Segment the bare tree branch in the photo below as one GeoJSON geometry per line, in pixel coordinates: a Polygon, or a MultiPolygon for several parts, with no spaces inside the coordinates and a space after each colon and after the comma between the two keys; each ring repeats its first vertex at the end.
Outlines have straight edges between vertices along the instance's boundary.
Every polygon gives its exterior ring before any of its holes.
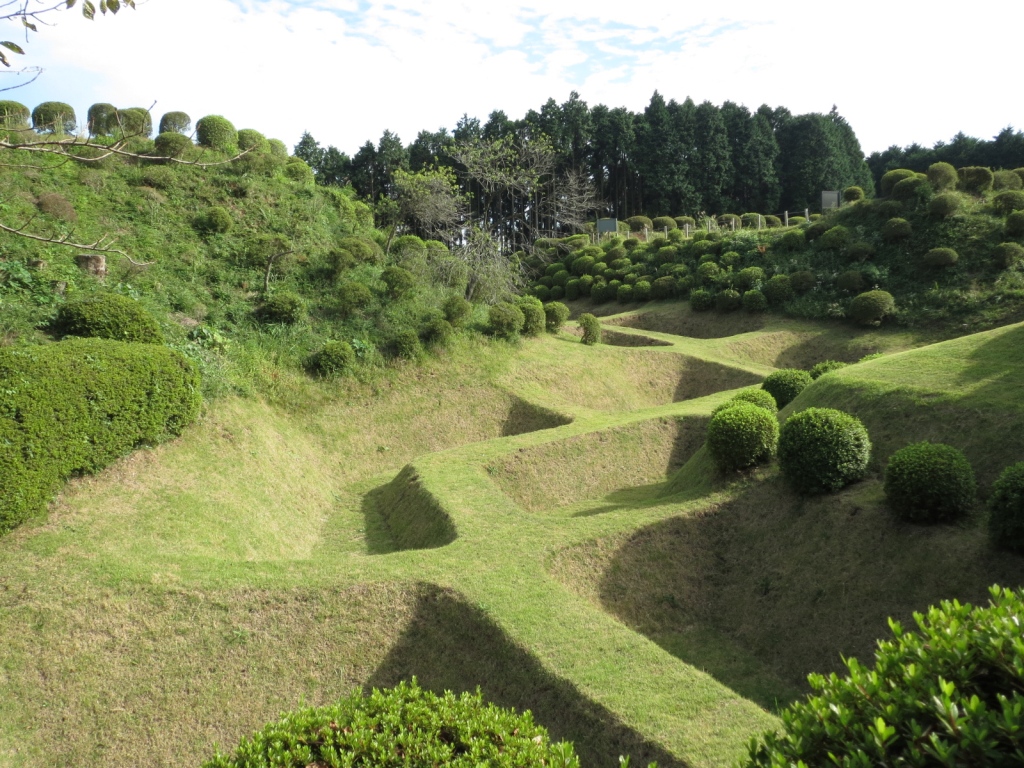
{"type": "Polygon", "coordinates": [[[59,237],[48,236],[31,233],[25,229],[35,217],[33,217],[20,228],[8,227],[0,222],[0,230],[22,237],[36,241],[70,247],[75,249],[101,253],[108,253],[122,256],[136,266],[147,266],[156,262],[138,262],[132,259],[125,251],[111,247],[117,241],[109,235],[104,235],[93,243],[89,244],[78,243],[71,241],[72,233],[59,237]]]}

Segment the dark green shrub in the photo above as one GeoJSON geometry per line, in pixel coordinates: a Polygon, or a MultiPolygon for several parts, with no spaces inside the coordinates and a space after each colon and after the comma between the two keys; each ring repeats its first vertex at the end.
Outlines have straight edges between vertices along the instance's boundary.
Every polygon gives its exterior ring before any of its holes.
{"type": "Polygon", "coordinates": [[[894,187],[898,182],[907,178],[912,178],[916,175],[915,172],[907,169],[894,169],[883,174],[880,180],[880,189],[882,197],[887,197],[891,195],[894,187]]]}
{"type": "Polygon", "coordinates": [[[674,217],[674,221],[679,229],[685,229],[687,226],[692,231],[695,225],[695,221],[692,217],[686,216],[681,216],[679,217],[674,217]]]}
{"type": "Polygon", "coordinates": [[[919,631],[908,631],[890,618],[894,638],[877,644],[874,667],[861,665],[854,657],[845,660],[848,676],[811,674],[808,679],[814,693],[789,706],[782,714],[782,731],[770,732],[751,742],[748,759],[741,768],[777,768],[799,766],[1008,766],[1020,764],[1020,735],[1024,722],[1024,680],[1019,621],[1024,612],[1024,602],[1019,593],[992,587],[990,606],[977,608],[951,600],[929,609],[926,615],[914,614],[919,631]]]}
{"type": "Polygon", "coordinates": [[[563,269],[552,276],[552,287],[556,286],[563,287],[567,284],[570,278],[570,274],[567,270],[563,269]]]}
{"type": "Polygon", "coordinates": [[[614,292],[603,278],[595,280],[591,288],[590,297],[595,304],[605,303],[613,297],[614,292]]]}
{"type": "Polygon", "coordinates": [[[393,299],[399,299],[407,295],[412,292],[416,285],[416,278],[411,272],[401,267],[393,266],[389,266],[384,269],[381,274],[381,280],[385,283],[388,296],[393,299]]]}
{"type": "Polygon", "coordinates": [[[750,404],[766,410],[773,415],[779,411],[774,397],[769,393],[762,389],[751,388],[741,391],[725,402],[715,407],[712,412],[712,416],[738,403],[750,404]]]}
{"type": "Polygon", "coordinates": [[[1024,553],[1024,461],[1005,468],[994,484],[988,504],[990,510],[989,531],[992,542],[996,547],[1019,553],[1024,553]]]}
{"type": "Polygon", "coordinates": [[[196,418],[200,406],[199,377],[193,364],[176,351],[156,344],[136,344],[97,338],[68,340],[53,344],[0,348],[0,446],[0,532],[9,530],[31,516],[44,512],[47,504],[64,480],[74,474],[96,472],[141,444],[154,444],[179,433],[196,418]]]}
{"type": "Polygon", "coordinates": [[[1024,191],[1016,190],[1008,190],[995,195],[992,199],[992,206],[1000,214],[1005,215],[1018,210],[1024,210],[1024,191]]]}
{"type": "Polygon", "coordinates": [[[564,289],[565,290],[565,294],[564,298],[568,301],[574,301],[580,298],[581,294],[580,285],[580,279],[571,279],[566,285],[564,289]]]}
{"type": "Polygon", "coordinates": [[[799,251],[805,247],[807,240],[804,231],[795,229],[793,230],[788,230],[781,235],[776,242],[777,246],[783,250],[791,252],[799,251]]]}
{"type": "Polygon", "coordinates": [[[424,320],[419,333],[419,337],[426,346],[436,349],[444,348],[450,345],[455,333],[455,328],[442,316],[436,312],[424,320]]]}
{"type": "Polygon", "coordinates": [[[700,264],[697,269],[697,277],[706,285],[715,283],[721,277],[722,271],[718,264],[713,261],[707,261],[700,264]]]}
{"type": "Polygon", "coordinates": [[[1006,216],[1005,228],[1005,232],[1008,236],[1015,237],[1024,237],[1024,211],[1016,211],[1006,216]]]}
{"type": "Polygon", "coordinates": [[[339,315],[343,318],[348,318],[372,303],[373,295],[369,288],[361,282],[350,281],[341,284],[337,290],[337,306],[339,315]]]}
{"type": "Polygon", "coordinates": [[[716,307],[719,312],[730,312],[738,310],[744,304],[740,293],[732,289],[727,289],[718,293],[715,299],[715,303],[716,307]]]}
{"type": "Polygon", "coordinates": [[[1013,172],[1018,175],[1021,179],[1022,180],[1022,184],[1024,184],[1024,167],[1019,168],[1013,169],[1013,172]]]}
{"type": "Polygon", "coordinates": [[[927,179],[914,176],[900,181],[895,184],[892,190],[891,196],[895,200],[914,203],[923,202],[930,200],[933,194],[933,190],[927,179]]]}
{"type": "Polygon", "coordinates": [[[87,113],[87,125],[89,134],[93,136],[108,136],[113,134],[117,125],[116,116],[117,111],[113,104],[106,103],[98,103],[91,105],[87,113]]]}
{"type": "Polygon", "coordinates": [[[816,380],[823,375],[842,368],[847,367],[847,363],[831,360],[825,360],[814,365],[810,370],[810,375],[812,380],[816,380]]]}
{"type": "Polygon", "coordinates": [[[589,273],[589,272],[596,262],[593,256],[581,256],[573,261],[571,270],[574,275],[581,276],[589,273]]]}
{"type": "Polygon", "coordinates": [[[1010,242],[1003,242],[994,250],[995,262],[1003,268],[1009,268],[1017,263],[1024,262],[1024,247],[1019,244],[1010,242]]]}
{"type": "Polygon", "coordinates": [[[741,217],[735,214],[727,213],[719,216],[716,220],[719,226],[726,230],[732,230],[735,225],[736,229],[742,229],[742,221],[741,217]]]}
{"type": "Polygon", "coordinates": [[[956,169],[951,164],[944,162],[937,162],[928,167],[927,174],[928,181],[936,192],[942,192],[955,189],[959,182],[959,178],[956,169]]]}
{"type": "Polygon", "coordinates": [[[647,280],[638,280],[633,287],[633,300],[637,302],[646,302],[651,299],[652,287],[651,283],[647,280]]]}
{"type": "Polygon", "coordinates": [[[876,202],[873,206],[871,210],[876,214],[879,219],[887,219],[897,217],[903,210],[903,204],[896,200],[887,199],[876,202]]]}
{"type": "Polygon", "coordinates": [[[693,311],[698,312],[708,311],[715,306],[715,298],[713,293],[703,289],[699,289],[691,291],[689,299],[690,306],[693,311]]]}
{"type": "Polygon", "coordinates": [[[755,289],[744,292],[742,296],[742,305],[747,312],[754,313],[760,313],[766,311],[768,307],[768,300],[761,291],[755,289]]]}
{"type": "Polygon", "coordinates": [[[147,109],[139,107],[116,110],[112,128],[119,137],[149,137],[152,133],[152,117],[147,109]]]}
{"type": "Polygon", "coordinates": [[[239,150],[248,152],[251,154],[269,153],[270,147],[268,140],[259,131],[252,129],[240,129],[237,133],[237,145],[239,150]]]}
{"type": "Polygon", "coordinates": [[[602,339],[602,331],[600,323],[596,317],[589,313],[584,313],[579,317],[577,322],[583,333],[581,340],[583,344],[592,345],[600,343],[602,339]]]}
{"type": "Polygon", "coordinates": [[[856,296],[851,303],[848,315],[856,322],[863,325],[878,325],[886,315],[891,314],[895,309],[895,301],[890,293],[880,290],[872,290],[856,296]]]}
{"type": "Polygon", "coordinates": [[[707,433],[707,448],[718,470],[725,472],[740,470],[771,460],[777,450],[779,435],[779,426],[776,416],[769,411],[750,403],[736,402],[715,414],[710,421],[707,433]]]}
{"type": "Polygon", "coordinates": [[[383,258],[383,251],[376,243],[368,239],[356,236],[350,236],[341,239],[338,243],[338,247],[346,250],[360,263],[377,263],[383,258]]]}
{"type": "Polygon", "coordinates": [[[779,217],[772,215],[768,215],[764,217],[766,226],[769,228],[780,228],[782,225],[782,221],[779,217]]]}
{"type": "Polygon", "coordinates": [[[609,264],[610,268],[618,272],[624,272],[632,266],[632,261],[628,258],[622,257],[624,258],[613,259],[609,264]]]}
{"type": "Polygon", "coordinates": [[[994,182],[994,176],[992,172],[989,168],[981,167],[964,167],[958,169],[959,183],[960,188],[969,193],[977,195],[991,190],[994,182]]]}
{"type": "Polygon", "coordinates": [[[545,315],[545,324],[546,330],[550,333],[559,333],[570,315],[570,311],[566,305],[560,302],[547,302],[543,307],[545,315]]]}
{"type": "Polygon", "coordinates": [[[932,523],[952,520],[969,511],[975,501],[976,485],[973,469],[963,453],[952,446],[924,441],[904,447],[890,457],[885,471],[884,490],[890,505],[901,518],[911,522],[932,523]]]}
{"type": "Polygon", "coordinates": [[[567,237],[562,240],[562,245],[570,251],[578,251],[586,247],[591,245],[591,240],[589,234],[578,234],[567,237]]]}
{"type": "Polygon", "coordinates": [[[417,360],[422,355],[422,348],[418,334],[410,328],[398,328],[393,330],[386,336],[384,347],[387,354],[394,359],[417,360]]]}
{"type": "Polygon", "coordinates": [[[542,284],[538,284],[533,287],[532,292],[534,296],[543,302],[550,300],[550,288],[547,286],[542,284]]]}
{"type": "Polygon", "coordinates": [[[219,115],[208,115],[198,120],[196,124],[196,133],[198,145],[231,154],[236,151],[238,138],[236,130],[231,122],[219,115]]]}
{"type": "Polygon", "coordinates": [[[959,257],[957,252],[951,248],[940,247],[929,250],[924,256],[924,263],[931,268],[945,268],[953,265],[957,262],[959,257]]]}
{"type": "Polygon", "coordinates": [[[798,369],[780,369],[768,375],[762,382],[762,389],[772,395],[779,409],[783,408],[798,396],[812,381],[811,375],[806,371],[798,369]]]}
{"type": "Polygon", "coordinates": [[[564,287],[555,285],[551,288],[549,292],[549,300],[561,300],[565,295],[564,287]]]}
{"type": "Polygon", "coordinates": [[[76,130],[77,120],[74,109],[66,103],[53,101],[40,104],[31,112],[32,126],[37,132],[64,134],[72,134],[76,130]]]}
{"type": "Polygon", "coordinates": [[[616,295],[616,298],[619,303],[629,303],[633,301],[633,287],[627,284],[623,284],[618,287],[616,295]]]}
{"type": "Polygon", "coordinates": [[[993,189],[997,191],[1004,190],[1020,190],[1024,184],[1020,176],[1011,170],[994,171],[993,178],[993,189]]]}
{"type": "Polygon", "coordinates": [[[591,275],[584,275],[579,280],[580,292],[581,296],[590,296],[594,281],[594,277],[591,275]]]}
{"type": "Polygon", "coordinates": [[[15,101],[7,100],[0,100],[0,128],[15,130],[27,128],[30,117],[30,112],[27,106],[15,101]]]}
{"type": "Polygon", "coordinates": [[[516,305],[522,313],[524,317],[524,322],[521,331],[522,334],[528,336],[538,336],[544,331],[546,323],[546,317],[542,302],[538,299],[534,297],[524,296],[517,300],[516,305]]]}
{"type": "Polygon", "coordinates": [[[741,255],[735,251],[727,251],[721,255],[720,260],[723,267],[728,268],[736,268],[742,260],[741,255]]]}
{"type": "Polygon", "coordinates": [[[123,295],[112,293],[104,293],[96,296],[67,302],[59,310],[52,329],[58,334],[64,336],[94,337],[129,342],[156,344],[163,344],[163,336],[154,318],[136,301],[123,295]]]}
{"type": "Polygon", "coordinates": [[[856,186],[851,186],[844,189],[842,193],[842,198],[844,202],[850,203],[859,201],[865,199],[865,193],[862,187],[856,186]]]}
{"type": "Polygon", "coordinates": [[[350,344],[342,341],[328,341],[322,348],[311,356],[307,362],[307,368],[311,373],[324,377],[331,377],[351,372],[355,365],[355,354],[350,344]]]}
{"type": "Polygon", "coordinates": [[[664,276],[655,279],[651,285],[651,297],[656,300],[660,300],[673,298],[676,293],[676,279],[671,276],[664,276]]]}
{"type": "Polygon", "coordinates": [[[867,431],[857,418],[841,411],[825,408],[809,408],[788,418],[780,432],[778,455],[782,474],[792,488],[802,494],[814,494],[838,491],[843,487],[862,478],[865,474],[870,456],[871,446],[867,431]]]}
{"type": "Polygon", "coordinates": [[[266,297],[257,309],[255,315],[259,321],[264,323],[283,324],[293,324],[302,320],[305,315],[305,305],[301,297],[294,293],[283,291],[266,297]]]}
{"type": "Polygon", "coordinates": [[[545,276],[552,277],[557,274],[563,271],[566,271],[566,267],[564,263],[560,262],[555,262],[547,266],[545,270],[545,276]]]}
{"type": "Polygon", "coordinates": [[[529,711],[521,714],[483,702],[480,692],[438,695],[420,688],[415,679],[391,689],[375,689],[367,696],[357,692],[334,705],[296,710],[241,742],[231,755],[219,754],[203,764],[202,768],[311,768],[315,766],[362,766],[366,768],[407,768],[435,766],[450,768],[474,768],[478,766],[521,766],[525,768],[580,768],[571,743],[552,744],[545,729],[534,723],[529,711]]]}
{"type": "Polygon", "coordinates": [[[852,261],[866,261],[871,259],[875,254],[875,247],[870,243],[862,241],[851,243],[845,250],[846,256],[852,261]]]}
{"type": "Polygon", "coordinates": [[[883,225],[882,234],[883,239],[892,242],[904,239],[908,237],[912,234],[912,227],[909,221],[905,219],[896,217],[890,219],[883,225]]]}
{"type": "Polygon", "coordinates": [[[233,220],[230,213],[224,208],[220,206],[212,206],[202,215],[197,218],[194,223],[197,229],[201,232],[209,234],[223,234],[229,232],[233,226],[233,220]]]}
{"type": "Polygon", "coordinates": [[[678,228],[678,225],[672,217],[664,216],[656,217],[652,220],[652,228],[659,231],[668,230],[674,230],[678,228]]]}
{"type": "Polygon", "coordinates": [[[446,320],[455,328],[460,328],[471,313],[473,308],[471,303],[461,296],[454,295],[446,299],[442,306],[442,311],[446,320]]]}
{"type": "Polygon", "coordinates": [[[513,304],[506,302],[501,302],[490,307],[488,315],[490,332],[497,337],[511,340],[517,338],[525,323],[525,318],[522,311],[513,304]]]}
{"type": "Polygon", "coordinates": [[[763,290],[764,294],[770,305],[777,306],[791,300],[795,296],[789,276],[783,275],[775,275],[766,283],[763,290]]]}
{"type": "Polygon", "coordinates": [[[650,231],[653,227],[653,223],[651,219],[645,216],[633,216],[626,219],[625,222],[629,227],[631,232],[642,232],[645,228],[650,231]]]}
{"type": "Polygon", "coordinates": [[[798,295],[802,295],[810,291],[816,287],[817,283],[817,276],[812,272],[808,270],[803,270],[794,273],[789,276],[792,289],[798,295]]]}
{"type": "Polygon", "coordinates": [[[934,197],[929,204],[929,212],[935,216],[944,218],[952,215],[958,211],[960,207],[961,201],[958,195],[953,192],[945,192],[934,197]]]}
{"type": "Polygon", "coordinates": [[[172,111],[164,114],[159,123],[159,133],[172,133],[187,134],[191,131],[192,125],[191,118],[187,113],[180,111],[172,111]]]}
{"type": "MultiPolygon", "coordinates": [[[[819,238],[827,232],[834,226],[831,220],[818,220],[803,230],[807,241],[813,241],[819,238]]],[[[797,217],[791,217],[790,222],[792,226],[797,217]]]]}
{"type": "Polygon", "coordinates": [[[159,134],[154,141],[154,148],[156,155],[161,157],[178,158],[182,157],[186,152],[194,146],[191,140],[186,136],[182,134],[174,132],[165,132],[159,134]]]}
{"type": "Polygon", "coordinates": [[[312,169],[304,160],[294,157],[289,157],[283,168],[284,175],[289,179],[300,184],[309,185],[313,184],[315,180],[315,176],[312,169]]]}
{"type": "Polygon", "coordinates": [[[837,289],[846,293],[859,293],[864,290],[866,282],[863,273],[858,270],[850,270],[839,275],[836,282],[837,289]]]}
{"type": "Polygon", "coordinates": [[[843,248],[850,242],[851,238],[850,231],[844,226],[838,225],[830,228],[818,238],[817,243],[818,247],[825,250],[839,250],[843,248]]]}

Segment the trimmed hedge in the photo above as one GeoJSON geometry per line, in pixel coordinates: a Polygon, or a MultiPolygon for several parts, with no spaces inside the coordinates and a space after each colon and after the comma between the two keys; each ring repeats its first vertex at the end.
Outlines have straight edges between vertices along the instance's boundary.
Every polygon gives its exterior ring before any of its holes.
{"type": "Polygon", "coordinates": [[[156,344],[136,344],[106,339],[69,339],[55,344],[0,349],[0,445],[5,446],[0,455],[0,532],[8,530],[41,511],[66,478],[77,473],[94,473],[141,444],[154,444],[179,433],[196,418],[200,406],[199,377],[194,365],[178,352],[156,344]]]}
{"type": "Polygon", "coordinates": [[[760,291],[755,289],[744,292],[742,296],[742,304],[745,310],[750,313],[760,313],[768,310],[768,301],[764,294],[760,291]]]}
{"type": "Polygon", "coordinates": [[[958,184],[959,178],[956,170],[953,165],[945,162],[937,162],[928,167],[927,174],[928,180],[936,192],[941,192],[949,190],[954,190],[958,184]]]}
{"type": "Polygon", "coordinates": [[[1004,190],[1020,190],[1024,184],[1024,180],[1016,173],[1012,170],[999,170],[994,172],[994,176],[993,189],[997,191],[1004,190]]]}
{"type": "Polygon", "coordinates": [[[847,363],[831,360],[825,360],[814,365],[809,371],[812,380],[816,380],[827,373],[847,367],[847,363]]]}
{"type": "Polygon", "coordinates": [[[330,377],[348,373],[354,368],[356,359],[355,354],[350,344],[342,341],[328,341],[322,348],[311,356],[307,362],[307,368],[313,373],[323,377],[330,377]]]}
{"type": "Polygon", "coordinates": [[[472,312],[473,307],[471,303],[461,296],[454,295],[446,299],[442,306],[442,311],[446,320],[455,328],[460,328],[464,323],[466,319],[472,312]]]}
{"type": "Polygon", "coordinates": [[[152,117],[147,109],[140,107],[117,109],[112,128],[120,136],[134,138],[142,137],[147,139],[153,132],[152,117]]]}
{"type": "Polygon", "coordinates": [[[639,232],[644,230],[645,228],[649,230],[653,228],[653,223],[651,219],[645,216],[638,216],[628,217],[625,221],[629,227],[631,232],[639,232]]]}
{"type": "Polygon", "coordinates": [[[488,314],[488,325],[491,333],[497,337],[511,340],[517,338],[522,330],[526,320],[522,311],[516,306],[508,302],[501,302],[490,307],[488,314]]]}
{"type": "Polygon", "coordinates": [[[396,266],[388,266],[381,272],[381,280],[385,284],[387,295],[392,299],[399,299],[411,293],[416,288],[416,278],[409,270],[396,266]]]}
{"type": "Polygon", "coordinates": [[[943,247],[930,249],[924,256],[924,263],[931,268],[945,268],[953,265],[958,261],[959,257],[957,251],[951,248],[943,247]]]}
{"type": "Polygon", "coordinates": [[[393,689],[374,689],[366,697],[358,691],[336,704],[293,711],[242,742],[231,755],[217,754],[201,768],[310,768],[314,766],[360,766],[376,768],[412,768],[434,766],[473,768],[480,766],[520,766],[524,768],[580,768],[571,743],[552,744],[546,730],[533,722],[530,711],[521,714],[484,702],[480,692],[456,694],[449,691],[440,696],[420,688],[415,678],[410,682],[403,681],[393,689]]]}
{"type": "Polygon", "coordinates": [[[31,114],[27,106],[18,102],[10,100],[0,100],[0,127],[7,129],[23,129],[27,127],[31,114]]]}
{"type": "Polygon", "coordinates": [[[736,402],[714,414],[709,424],[707,434],[707,448],[717,468],[724,472],[741,470],[769,460],[774,456],[778,445],[779,425],[774,413],[750,403],[736,402]]]}
{"type": "Polygon", "coordinates": [[[851,186],[844,189],[842,193],[842,197],[843,201],[849,203],[859,201],[865,198],[865,193],[862,187],[856,186],[851,186]]]}
{"type": "Polygon", "coordinates": [[[962,167],[958,171],[960,186],[963,190],[973,194],[981,194],[991,190],[994,182],[994,176],[992,172],[989,168],[981,167],[962,167]]]}
{"type": "Polygon", "coordinates": [[[789,277],[793,291],[799,295],[803,295],[816,287],[818,279],[815,273],[809,270],[802,270],[792,273],[789,277]]]}
{"type": "Polygon", "coordinates": [[[592,345],[600,343],[602,339],[602,331],[600,323],[596,317],[590,313],[584,313],[578,319],[579,326],[583,332],[581,340],[583,344],[592,345]]]}
{"type": "Polygon", "coordinates": [[[997,547],[1019,553],[1024,553],[1024,461],[1005,468],[994,484],[988,504],[990,510],[989,531],[992,542],[997,547]]]}
{"type": "Polygon", "coordinates": [[[893,187],[900,181],[907,178],[911,178],[915,176],[915,172],[907,169],[894,169],[883,174],[880,180],[880,189],[882,197],[888,197],[892,192],[893,187]]]}
{"type": "Polygon", "coordinates": [[[305,317],[305,303],[299,295],[291,292],[283,291],[266,297],[255,313],[256,318],[263,323],[288,324],[294,324],[305,317]]]}
{"type": "Polygon", "coordinates": [[[891,506],[902,519],[912,522],[932,523],[952,520],[968,512],[973,505],[977,488],[973,469],[961,450],[948,445],[923,441],[905,447],[895,452],[889,459],[885,472],[884,491],[891,506]]]}
{"type": "Polygon", "coordinates": [[[838,491],[845,486],[860,479],[865,475],[870,456],[871,446],[867,431],[859,419],[841,411],[825,408],[809,408],[790,417],[781,428],[778,453],[781,471],[789,485],[799,493],[807,495],[838,491]]]}
{"type": "Polygon", "coordinates": [[[862,292],[866,286],[866,281],[863,274],[860,270],[848,270],[839,275],[836,281],[836,285],[837,289],[848,294],[853,294],[862,292]]]}
{"type": "Polygon", "coordinates": [[[793,299],[794,295],[794,291],[789,276],[785,275],[775,275],[767,281],[764,287],[763,292],[770,305],[777,306],[785,303],[793,299]]]}
{"type": "Polygon", "coordinates": [[[905,631],[897,621],[888,622],[894,638],[878,643],[873,666],[864,666],[854,658],[846,659],[847,676],[811,674],[808,680],[814,692],[782,711],[782,730],[770,732],[751,742],[748,759],[741,768],[780,768],[799,765],[862,768],[873,766],[1008,766],[1021,764],[1021,734],[1024,729],[1024,647],[1020,640],[1020,618],[1024,613],[1024,600],[1019,592],[992,587],[990,606],[980,608],[950,600],[914,616],[918,631],[905,631]]]}
{"type": "Polygon", "coordinates": [[[199,145],[230,154],[236,150],[238,137],[236,129],[230,121],[220,115],[209,115],[199,119],[196,124],[196,131],[197,141],[199,145]]]}
{"type": "Polygon", "coordinates": [[[735,395],[727,401],[717,406],[712,412],[712,416],[738,403],[742,403],[754,405],[767,411],[774,415],[779,411],[774,397],[763,389],[748,389],[740,392],[735,395]]]}
{"type": "Polygon", "coordinates": [[[717,294],[715,298],[715,304],[718,311],[726,313],[738,310],[743,304],[743,300],[740,293],[732,289],[726,289],[717,294]]]}
{"type": "Polygon", "coordinates": [[[1008,268],[1019,262],[1024,262],[1024,247],[1019,244],[1010,242],[1003,242],[995,248],[994,254],[997,264],[1004,268],[1008,268]]]}
{"type": "Polygon", "coordinates": [[[570,310],[566,305],[560,302],[555,301],[544,304],[543,308],[545,315],[545,327],[547,332],[556,334],[560,332],[564,324],[568,319],[570,315],[570,310]]]}
{"type": "Polygon", "coordinates": [[[524,317],[524,323],[521,331],[523,335],[530,336],[538,336],[545,330],[546,324],[546,316],[542,302],[537,298],[530,296],[523,296],[516,300],[516,304],[524,317]]]}
{"type": "Polygon", "coordinates": [[[689,302],[691,309],[696,312],[701,312],[711,310],[715,305],[715,295],[708,291],[703,289],[697,289],[690,292],[689,302]]]}
{"type": "Polygon", "coordinates": [[[1005,229],[1005,233],[1012,237],[1024,237],[1024,211],[1016,211],[1006,216],[1005,229]]]}
{"type": "Polygon", "coordinates": [[[194,146],[190,138],[182,134],[175,132],[162,132],[154,139],[154,148],[157,155],[163,157],[176,158],[180,158],[190,149],[194,146]]]}
{"type": "Polygon", "coordinates": [[[762,389],[769,393],[775,400],[779,409],[783,408],[795,399],[812,381],[811,375],[806,371],[798,369],[781,369],[769,374],[762,383],[762,389]]]}
{"type": "Polygon", "coordinates": [[[247,151],[251,154],[270,153],[270,146],[269,142],[263,134],[254,129],[240,129],[237,133],[237,144],[240,151],[247,151]]]}
{"type": "Polygon", "coordinates": [[[95,136],[108,136],[112,134],[117,124],[116,115],[117,110],[114,105],[107,103],[97,103],[90,106],[87,113],[87,127],[90,135],[95,136]]]}
{"type": "Polygon", "coordinates": [[[120,294],[104,293],[92,297],[69,301],[60,308],[52,328],[58,334],[64,336],[93,337],[129,342],[156,344],[163,344],[163,336],[155,319],[136,301],[120,294]]]}
{"type": "Polygon", "coordinates": [[[995,195],[992,199],[993,208],[1002,215],[1006,215],[1014,211],[1024,210],[1024,191],[1016,190],[1008,190],[995,195]]]}
{"type": "Polygon", "coordinates": [[[672,217],[666,216],[660,216],[652,219],[652,224],[653,228],[660,231],[665,230],[674,230],[678,228],[678,224],[672,217]]]}
{"type": "Polygon", "coordinates": [[[929,204],[929,212],[935,216],[944,218],[953,215],[960,209],[961,201],[957,194],[952,192],[945,192],[934,197],[929,204]]]}
{"type": "Polygon", "coordinates": [[[860,294],[852,300],[849,311],[849,316],[861,325],[879,325],[884,317],[892,313],[895,309],[895,301],[891,294],[881,290],[874,290],[860,294]]]}
{"type": "Polygon", "coordinates": [[[76,130],[77,118],[74,110],[69,104],[54,101],[39,104],[31,113],[32,126],[36,131],[63,134],[72,134],[76,130]]]}
{"type": "Polygon", "coordinates": [[[175,133],[186,134],[190,131],[192,126],[190,117],[187,113],[180,111],[172,111],[162,115],[159,125],[159,133],[175,133]]]}

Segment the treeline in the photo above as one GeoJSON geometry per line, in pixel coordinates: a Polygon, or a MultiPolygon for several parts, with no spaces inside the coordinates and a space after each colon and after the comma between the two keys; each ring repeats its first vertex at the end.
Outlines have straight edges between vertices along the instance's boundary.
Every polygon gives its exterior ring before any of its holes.
{"type": "Polygon", "coordinates": [[[948,142],[937,142],[931,149],[915,143],[902,148],[894,145],[882,152],[873,152],[867,160],[873,176],[876,190],[880,190],[881,178],[887,171],[903,168],[923,173],[932,165],[939,162],[949,163],[956,168],[971,167],[986,167],[994,169],[1012,169],[1024,167],[1024,132],[1008,126],[990,141],[968,136],[960,132],[948,142]]]}
{"type": "MultiPolygon", "coordinates": [[[[755,211],[765,213],[819,207],[821,190],[838,190],[854,185],[872,188],[872,179],[853,129],[834,107],[830,113],[795,115],[783,107],[760,106],[755,112],[730,101],[721,104],[668,101],[656,91],[642,114],[598,104],[592,108],[574,92],[562,105],[550,99],[538,110],[530,110],[522,119],[512,120],[502,111],[492,112],[485,123],[465,115],[452,130],[423,131],[407,146],[393,133],[387,130],[376,144],[368,140],[352,158],[331,145],[325,148],[306,132],[294,152],[309,163],[321,184],[352,185],[361,196],[374,200],[392,193],[390,175],[397,169],[416,171],[438,166],[455,170],[463,192],[471,194],[472,215],[479,220],[507,216],[508,196],[488,194],[488,183],[470,172],[465,161],[465,149],[503,142],[523,155],[525,147],[542,147],[552,158],[541,170],[552,178],[584,178],[591,186],[605,214],[623,219],[639,213],[651,216],[755,211]]],[[[516,205],[540,207],[536,194],[522,194],[516,205]]],[[[558,194],[556,183],[546,193],[558,194]]]]}

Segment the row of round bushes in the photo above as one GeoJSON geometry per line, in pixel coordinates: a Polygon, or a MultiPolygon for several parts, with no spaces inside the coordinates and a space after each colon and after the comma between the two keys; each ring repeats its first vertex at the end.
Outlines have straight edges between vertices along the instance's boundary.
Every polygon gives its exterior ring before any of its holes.
{"type": "Polygon", "coordinates": [[[529,336],[537,336],[546,331],[555,334],[559,332],[569,316],[569,309],[561,302],[542,303],[539,299],[531,296],[522,296],[514,302],[500,302],[490,307],[488,315],[488,325],[490,333],[496,337],[510,340],[517,339],[520,335],[529,336]]]}

